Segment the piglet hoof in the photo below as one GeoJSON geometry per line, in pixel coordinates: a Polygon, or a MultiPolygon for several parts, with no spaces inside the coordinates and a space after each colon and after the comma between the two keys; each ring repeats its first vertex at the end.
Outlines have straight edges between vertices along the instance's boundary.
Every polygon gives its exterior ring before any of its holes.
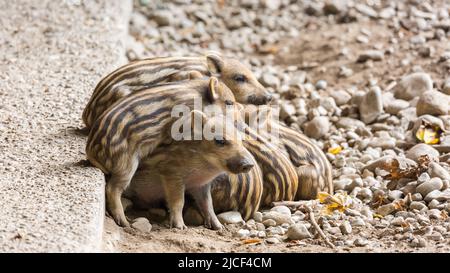
{"type": "Polygon", "coordinates": [[[126,218],[121,217],[117,217],[113,216],[114,221],[118,224],[117,225],[121,226],[122,227],[130,227],[130,225],[126,218]]]}
{"type": "Polygon", "coordinates": [[[222,230],[224,228],[223,226],[217,218],[216,219],[212,219],[208,218],[210,219],[206,219],[204,223],[204,226],[207,228],[215,230],[222,230]]]}
{"type": "Polygon", "coordinates": [[[170,224],[170,228],[174,228],[182,230],[186,230],[187,228],[187,227],[184,223],[184,221],[180,220],[171,219],[170,224]]]}

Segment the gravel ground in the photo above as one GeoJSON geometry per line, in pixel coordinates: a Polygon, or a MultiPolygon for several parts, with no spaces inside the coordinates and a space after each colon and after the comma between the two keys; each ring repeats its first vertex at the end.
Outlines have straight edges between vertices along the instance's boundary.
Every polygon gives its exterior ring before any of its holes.
{"type": "Polygon", "coordinates": [[[124,61],[124,39],[131,6],[129,1],[48,1],[1,1],[0,8],[0,118],[0,252],[25,252],[98,251],[100,246],[104,215],[104,178],[100,171],[80,166],[78,162],[84,158],[85,138],[74,133],[75,128],[81,127],[81,112],[99,78],[124,61]]]}
{"type": "MultiPolygon", "coordinates": [[[[200,252],[204,251],[221,252],[320,252],[324,251],[355,252],[448,252],[450,239],[450,190],[449,186],[450,118],[450,50],[448,40],[450,36],[450,5],[444,1],[257,1],[249,0],[213,1],[175,0],[171,1],[136,1],[130,24],[127,55],[129,60],[150,56],[183,55],[201,54],[207,50],[219,50],[224,54],[247,62],[263,84],[277,95],[283,121],[312,138],[324,150],[333,166],[336,195],[334,204],[337,210],[327,213],[333,198],[281,205],[265,209],[252,220],[225,225],[225,231],[217,232],[200,227],[191,228],[186,231],[171,231],[165,226],[163,210],[156,213],[129,211],[129,217],[138,217],[134,229],[119,229],[107,218],[104,239],[104,251],[143,252],[179,251],[200,252]],[[325,237],[320,236],[315,221],[325,237]]],[[[233,222],[238,215],[222,215],[225,221],[233,222]]]]}

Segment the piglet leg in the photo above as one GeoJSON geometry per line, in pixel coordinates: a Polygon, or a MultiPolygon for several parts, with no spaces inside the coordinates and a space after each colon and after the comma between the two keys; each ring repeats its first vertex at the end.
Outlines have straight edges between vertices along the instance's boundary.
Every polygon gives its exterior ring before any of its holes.
{"type": "Polygon", "coordinates": [[[209,183],[204,186],[193,189],[189,191],[196,203],[203,217],[205,227],[214,229],[215,230],[219,230],[223,228],[223,226],[218,219],[214,211],[213,206],[211,194],[211,184],[209,183]]]}
{"type": "Polygon", "coordinates": [[[185,186],[181,180],[174,180],[170,181],[162,177],[161,180],[164,188],[166,199],[170,214],[170,228],[186,229],[187,228],[184,222],[182,213],[184,202],[185,186]]]}

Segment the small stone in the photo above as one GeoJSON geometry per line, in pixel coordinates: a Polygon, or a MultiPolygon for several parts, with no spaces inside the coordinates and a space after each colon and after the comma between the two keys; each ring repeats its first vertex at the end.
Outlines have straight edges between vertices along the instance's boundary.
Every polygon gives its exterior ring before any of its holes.
{"type": "Polygon", "coordinates": [[[356,37],[356,41],[363,44],[367,44],[369,41],[368,37],[364,35],[359,35],[356,37]]]}
{"type": "Polygon", "coordinates": [[[305,225],[301,224],[295,224],[290,226],[287,232],[287,235],[290,240],[300,240],[310,238],[312,237],[305,225]]]}
{"type": "Polygon", "coordinates": [[[403,192],[399,190],[391,190],[393,191],[389,191],[388,195],[388,199],[392,201],[400,199],[403,197],[403,192]]]}
{"type": "Polygon", "coordinates": [[[427,246],[426,240],[425,240],[422,238],[414,238],[410,243],[410,245],[411,247],[422,248],[427,246]]]}
{"type": "MultiPolygon", "coordinates": [[[[433,198],[429,201],[428,206],[428,208],[431,209],[437,209],[440,203],[434,198],[433,198]]],[[[427,197],[425,197],[426,202],[427,201],[427,197]]],[[[429,195],[432,194],[431,192],[429,195]]],[[[440,193],[441,192],[437,193],[440,194],[440,193]]]]}
{"type": "Polygon", "coordinates": [[[411,195],[411,200],[414,201],[422,201],[423,199],[422,195],[420,193],[416,193],[411,195]]]}
{"type": "Polygon", "coordinates": [[[266,232],[264,231],[260,231],[257,233],[257,237],[259,238],[263,238],[267,237],[266,232]]]}
{"type": "Polygon", "coordinates": [[[423,155],[427,155],[429,156],[431,160],[438,161],[439,153],[438,151],[431,146],[423,143],[419,143],[408,150],[405,155],[409,159],[411,159],[417,162],[418,162],[419,157],[423,155]]]}
{"type": "Polygon", "coordinates": [[[430,192],[441,189],[443,185],[443,183],[441,179],[437,177],[436,177],[434,178],[433,178],[428,181],[421,184],[416,188],[416,192],[420,193],[423,196],[427,196],[430,192]]]}
{"type": "Polygon", "coordinates": [[[305,134],[310,137],[315,139],[319,139],[328,133],[330,129],[330,123],[328,118],[326,117],[318,116],[320,117],[316,117],[309,122],[305,123],[304,127],[305,134]]]}
{"type": "Polygon", "coordinates": [[[347,235],[352,233],[352,228],[351,224],[347,221],[343,221],[341,225],[339,227],[342,234],[347,235]]]}
{"type": "Polygon", "coordinates": [[[316,89],[321,90],[323,90],[327,88],[327,82],[324,80],[319,80],[318,82],[317,80],[316,86],[315,84],[316,89]]]}
{"type": "Polygon", "coordinates": [[[450,95],[450,78],[447,78],[444,83],[442,88],[442,92],[448,95],[450,95]]]}
{"type": "Polygon", "coordinates": [[[432,219],[437,220],[442,218],[442,215],[440,210],[436,209],[430,209],[428,212],[429,218],[432,219]]]}
{"type": "Polygon", "coordinates": [[[130,27],[129,25],[130,34],[135,35],[137,36],[141,34],[143,30],[147,27],[148,21],[147,23],[147,19],[142,13],[138,12],[133,12],[130,18],[130,27]]]}
{"type": "Polygon", "coordinates": [[[266,219],[271,219],[275,221],[277,225],[280,225],[284,223],[289,223],[289,224],[293,223],[293,222],[290,215],[288,215],[274,211],[269,211],[263,215],[263,221],[268,220],[266,219]]]}
{"type": "Polygon", "coordinates": [[[416,220],[421,224],[429,224],[430,222],[429,218],[423,215],[418,214],[417,216],[416,214],[416,220]]]}
{"type": "MultiPolygon", "coordinates": [[[[250,232],[249,237],[253,238],[256,237],[257,237],[258,233],[258,231],[254,230],[249,230],[250,232]]],[[[247,229],[246,227],[245,229],[247,229]]]]}
{"type": "Polygon", "coordinates": [[[260,222],[256,223],[256,229],[259,231],[265,231],[265,229],[266,229],[264,224],[262,223],[258,223],[260,222]]]}
{"type": "Polygon", "coordinates": [[[425,92],[421,95],[417,104],[417,115],[419,116],[428,114],[431,115],[447,115],[449,112],[450,96],[444,94],[438,91],[431,90],[425,92]]]}
{"type": "Polygon", "coordinates": [[[140,232],[147,233],[151,231],[152,227],[152,226],[148,220],[148,219],[143,217],[139,217],[139,218],[134,219],[133,224],[132,222],[131,227],[140,231],[140,232]]]}
{"type": "Polygon", "coordinates": [[[373,137],[368,144],[369,147],[378,148],[380,148],[384,150],[388,149],[392,149],[395,148],[396,144],[396,142],[394,138],[388,137],[373,137]]]}
{"type": "Polygon", "coordinates": [[[365,62],[369,60],[376,61],[380,61],[384,58],[384,54],[382,51],[374,50],[369,50],[365,51],[358,56],[357,62],[365,62]]]}
{"type": "Polygon", "coordinates": [[[349,129],[364,128],[365,126],[365,124],[363,122],[356,119],[351,118],[347,117],[341,117],[336,124],[336,127],[339,128],[349,129]]]}
{"type": "Polygon", "coordinates": [[[377,18],[378,16],[378,12],[377,12],[372,8],[370,6],[363,4],[356,4],[355,7],[357,11],[366,16],[373,18],[377,18]]]}
{"type": "Polygon", "coordinates": [[[372,210],[368,207],[367,206],[362,209],[361,208],[361,213],[368,221],[372,221],[373,219],[373,214],[372,210]]]}
{"type": "Polygon", "coordinates": [[[334,184],[334,189],[337,190],[342,190],[346,188],[352,181],[350,178],[342,178],[338,180],[335,180],[333,184],[334,184]]]}
{"type": "Polygon", "coordinates": [[[368,202],[372,200],[373,195],[372,191],[368,188],[363,188],[358,192],[357,196],[360,200],[368,202]]]}
{"type": "Polygon", "coordinates": [[[439,196],[436,197],[436,201],[437,200],[440,202],[446,202],[450,201],[450,189],[446,188],[448,189],[443,190],[445,191],[440,192],[439,196]]]}
{"type": "Polygon", "coordinates": [[[262,2],[264,7],[270,10],[277,10],[279,9],[281,5],[281,1],[279,0],[264,0],[260,2],[262,2]]]}
{"type": "Polygon", "coordinates": [[[409,101],[410,100],[420,96],[423,93],[427,91],[432,90],[433,86],[433,82],[431,78],[428,74],[421,72],[417,72],[404,77],[401,80],[394,89],[395,91],[395,97],[401,99],[409,101]]]}
{"type": "Polygon", "coordinates": [[[346,104],[351,100],[351,95],[346,92],[347,91],[341,90],[336,90],[338,91],[331,92],[330,96],[334,99],[336,104],[339,106],[346,104]]]}
{"type": "Polygon", "coordinates": [[[418,186],[419,185],[430,180],[431,177],[430,176],[428,173],[423,173],[418,177],[417,182],[418,186]]]}
{"type": "Polygon", "coordinates": [[[294,116],[296,112],[296,108],[293,104],[289,103],[285,103],[281,105],[280,110],[280,118],[283,120],[285,120],[290,117],[294,116]]]}
{"type": "Polygon", "coordinates": [[[439,233],[438,232],[434,232],[428,235],[426,235],[426,238],[430,240],[432,240],[438,242],[444,240],[443,236],[439,233]]]}
{"type": "Polygon", "coordinates": [[[449,172],[438,163],[434,162],[430,162],[428,165],[428,173],[430,176],[431,177],[437,177],[441,179],[442,180],[446,180],[450,181],[450,176],[449,172]]]}
{"type": "Polygon", "coordinates": [[[265,241],[266,243],[271,244],[276,244],[280,243],[279,239],[278,239],[274,237],[269,237],[271,238],[267,238],[265,241]]]}
{"type": "Polygon", "coordinates": [[[430,192],[425,196],[424,200],[427,202],[431,202],[433,200],[438,199],[441,195],[442,194],[441,191],[437,190],[434,190],[430,192]]]}
{"type": "Polygon", "coordinates": [[[357,227],[362,227],[366,226],[366,224],[364,220],[360,217],[356,217],[352,220],[351,221],[351,225],[357,227]]]}
{"type": "Polygon", "coordinates": [[[391,221],[391,225],[398,226],[404,226],[406,223],[403,217],[396,217],[391,221]]]}
{"type": "Polygon", "coordinates": [[[254,213],[253,218],[255,221],[260,223],[261,221],[262,223],[263,215],[261,212],[258,211],[254,213]]]}
{"type": "Polygon", "coordinates": [[[379,13],[379,17],[385,19],[389,19],[396,15],[396,11],[395,9],[391,7],[389,7],[382,9],[379,13]]]}
{"type": "Polygon", "coordinates": [[[424,44],[426,42],[426,38],[424,36],[420,35],[415,35],[410,38],[410,43],[415,44],[424,44]]]}
{"type": "Polygon", "coordinates": [[[352,69],[350,68],[344,67],[346,66],[341,66],[339,69],[338,76],[340,77],[347,78],[353,75],[354,73],[352,69]]]}
{"type": "Polygon", "coordinates": [[[281,235],[285,234],[285,230],[279,226],[275,226],[273,227],[269,227],[265,230],[268,232],[273,235],[281,235]]]}
{"type": "Polygon", "coordinates": [[[400,111],[409,107],[410,106],[409,102],[404,100],[399,99],[395,99],[391,101],[386,105],[385,110],[388,113],[393,115],[397,115],[400,111]]]}
{"type": "Polygon", "coordinates": [[[396,211],[397,209],[397,207],[392,203],[391,203],[379,207],[376,211],[377,211],[377,214],[384,216],[388,215],[396,211]]]}
{"type": "Polygon", "coordinates": [[[249,236],[250,236],[250,231],[246,229],[240,229],[235,233],[235,237],[241,238],[245,238],[249,236]]]}
{"type": "Polygon", "coordinates": [[[227,211],[229,212],[224,212],[217,215],[218,220],[223,224],[233,224],[242,223],[243,221],[241,214],[237,211],[227,211]]]}
{"type": "MultiPolygon", "coordinates": [[[[406,195],[409,194],[414,194],[416,192],[417,182],[413,181],[414,182],[411,182],[406,185],[400,189],[401,192],[406,195]]],[[[397,199],[399,199],[402,197],[400,196],[401,197],[397,199]]]]}
{"type": "Polygon", "coordinates": [[[298,219],[301,220],[302,220],[306,218],[306,215],[302,212],[298,210],[296,211],[295,211],[293,215],[300,218],[298,219]]]}
{"type": "Polygon", "coordinates": [[[367,242],[369,241],[363,238],[358,238],[354,241],[354,245],[360,247],[362,247],[368,245],[369,242],[367,242]]]}
{"type": "Polygon", "coordinates": [[[291,211],[288,207],[284,206],[276,206],[269,210],[272,211],[273,211],[281,213],[286,215],[291,216],[291,211]]]}
{"type": "Polygon", "coordinates": [[[272,74],[268,73],[264,73],[261,79],[261,84],[262,84],[266,87],[271,87],[276,89],[277,88],[280,86],[280,81],[277,77],[272,74]]]}
{"type": "Polygon", "coordinates": [[[410,208],[411,210],[415,209],[420,211],[427,208],[427,206],[421,202],[413,201],[412,203],[411,201],[410,208]]]}
{"type": "Polygon", "coordinates": [[[348,192],[352,192],[355,188],[356,187],[361,187],[363,186],[363,182],[361,178],[357,178],[353,180],[352,181],[352,182],[345,187],[345,190],[348,192]]]}
{"type": "Polygon", "coordinates": [[[376,120],[379,115],[383,112],[383,107],[381,91],[380,87],[375,86],[370,89],[370,91],[365,94],[361,101],[359,105],[359,110],[362,121],[367,124],[371,123],[376,120]]]}
{"type": "Polygon", "coordinates": [[[345,214],[351,216],[361,216],[361,213],[359,211],[352,209],[349,208],[345,210],[345,214]]]}
{"type": "Polygon", "coordinates": [[[269,227],[276,226],[277,224],[277,222],[275,220],[271,219],[267,219],[263,221],[262,224],[267,227],[269,227]]]}

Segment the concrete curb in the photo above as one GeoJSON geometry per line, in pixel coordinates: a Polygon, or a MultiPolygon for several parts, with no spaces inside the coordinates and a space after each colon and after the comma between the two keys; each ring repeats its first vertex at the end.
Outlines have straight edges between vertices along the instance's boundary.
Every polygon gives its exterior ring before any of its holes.
{"type": "Polygon", "coordinates": [[[81,113],[99,79],[123,62],[128,23],[132,7],[132,0],[99,0],[93,1],[75,0],[57,1],[20,0],[16,1],[1,1],[0,6],[0,76],[0,252],[91,252],[100,251],[104,217],[104,177],[98,169],[79,166],[78,161],[85,159],[85,137],[76,134],[70,129],[82,127],[81,113]]]}

